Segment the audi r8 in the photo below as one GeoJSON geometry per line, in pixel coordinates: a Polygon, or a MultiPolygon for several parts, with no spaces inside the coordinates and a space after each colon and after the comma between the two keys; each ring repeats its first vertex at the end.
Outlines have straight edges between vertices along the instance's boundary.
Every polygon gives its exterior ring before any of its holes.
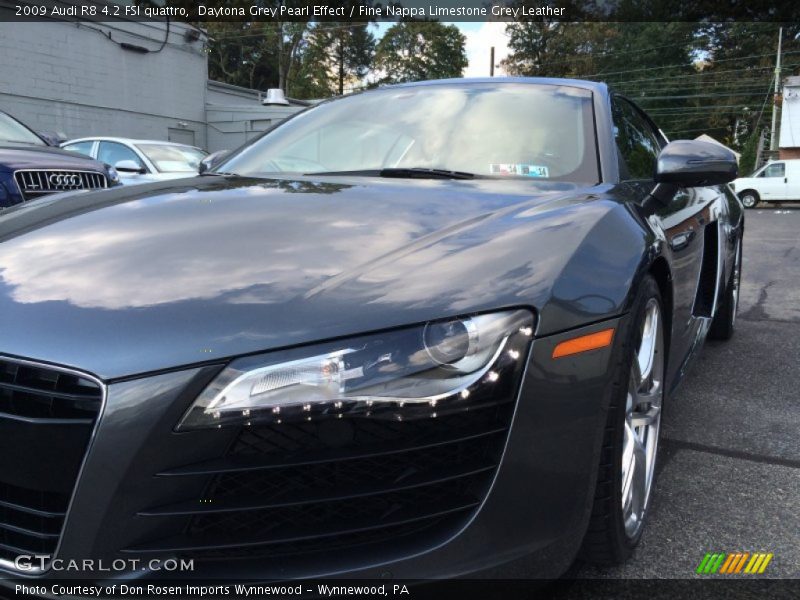
{"type": "Polygon", "coordinates": [[[642,110],[601,83],[553,79],[495,78],[434,81],[386,87],[318,104],[282,122],[198,177],[36,200],[2,212],[0,230],[0,570],[34,579],[58,578],[69,561],[191,560],[202,578],[285,579],[328,576],[426,578],[478,575],[524,559],[529,577],[558,577],[577,556],[601,563],[622,562],[635,551],[653,508],[662,415],[707,336],[725,340],[735,331],[745,213],[727,183],[736,177],[736,159],[727,149],[697,141],[669,141],[642,110]]]}

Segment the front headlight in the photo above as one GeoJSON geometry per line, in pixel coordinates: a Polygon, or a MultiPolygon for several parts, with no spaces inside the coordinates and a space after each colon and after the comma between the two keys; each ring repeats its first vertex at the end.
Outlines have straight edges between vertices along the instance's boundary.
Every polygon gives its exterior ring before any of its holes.
{"type": "Polygon", "coordinates": [[[349,416],[402,420],[433,418],[495,402],[499,396],[510,399],[517,387],[533,332],[534,318],[530,311],[521,309],[432,322],[418,326],[311,347],[238,359],[225,368],[200,395],[176,427],[178,431],[202,428],[311,420],[349,416]]]}

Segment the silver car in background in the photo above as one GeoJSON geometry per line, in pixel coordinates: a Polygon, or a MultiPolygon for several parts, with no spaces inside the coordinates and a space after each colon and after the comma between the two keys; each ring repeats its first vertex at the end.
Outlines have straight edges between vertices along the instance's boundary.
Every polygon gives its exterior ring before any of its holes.
{"type": "Polygon", "coordinates": [[[115,167],[120,174],[121,182],[126,185],[176,179],[197,175],[200,162],[208,154],[202,149],[192,146],[170,142],[111,137],[87,137],[67,141],[60,146],[64,149],[85,155],[115,167]]]}

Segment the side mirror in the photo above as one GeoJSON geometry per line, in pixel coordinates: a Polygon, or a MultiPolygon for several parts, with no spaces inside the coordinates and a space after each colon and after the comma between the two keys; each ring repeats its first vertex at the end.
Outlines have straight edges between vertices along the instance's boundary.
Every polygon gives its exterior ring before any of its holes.
{"type": "Polygon", "coordinates": [[[40,138],[41,138],[50,146],[58,147],[61,144],[67,141],[68,138],[62,133],[53,131],[39,131],[38,134],[40,138]]]}
{"type": "Polygon", "coordinates": [[[224,149],[225,150],[220,150],[210,154],[200,161],[197,173],[202,174],[210,170],[222,161],[222,159],[230,153],[230,150],[224,149]]]}
{"type": "Polygon", "coordinates": [[[122,160],[117,162],[114,166],[117,171],[127,173],[134,173],[141,174],[145,173],[145,169],[139,165],[136,161],[127,159],[129,160],[122,160]]]}
{"type": "Polygon", "coordinates": [[[669,143],[661,152],[658,157],[655,178],[656,183],[677,185],[683,187],[695,187],[717,185],[727,183],[736,179],[738,172],[738,164],[734,153],[725,147],[716,144],[694,140],[680,140],[669,143]]]}

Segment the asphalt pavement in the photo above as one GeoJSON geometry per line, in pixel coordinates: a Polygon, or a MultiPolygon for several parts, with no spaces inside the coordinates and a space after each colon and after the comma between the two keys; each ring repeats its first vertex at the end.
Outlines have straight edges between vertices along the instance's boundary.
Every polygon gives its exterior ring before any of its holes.
{"type": "Polygon", "coordinates": [[[708,342],[683,384],[665,407],[657,481],[649,523],[637,552],[624,566],[599,569],[577,563],[567,576],[585,578],[696,578],[695,570],[707,552],[765,552],[775,554],[764,575],[775,578],[800,578],[800,206],[753,209],[746,212],[743,272],[739,314],[735,336],[728,342],[708,342]]]}

